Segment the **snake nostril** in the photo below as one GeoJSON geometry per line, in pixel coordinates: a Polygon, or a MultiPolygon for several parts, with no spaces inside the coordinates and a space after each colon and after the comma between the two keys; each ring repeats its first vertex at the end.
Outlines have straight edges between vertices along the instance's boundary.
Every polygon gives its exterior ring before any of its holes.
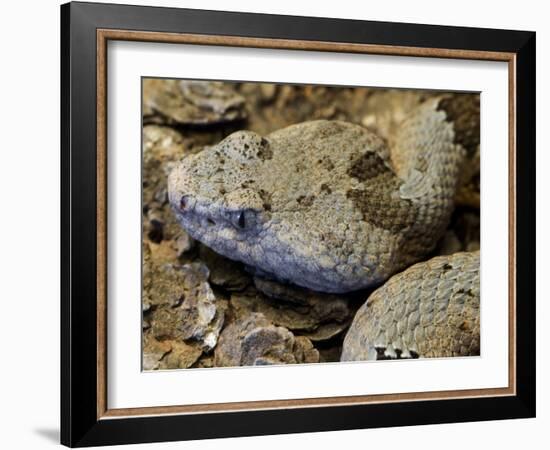
{"type": "Polygon", "coordinates": [[[188,200],[187,196],[182,196],[180,200],[180,210],[184,211],[186,208],[188,204],[188,200]]]}
{"type": "Polygon", "coordinates": [[[216,225],[216,222],[213,220],[209,218],[208,217],[207,222],[210,225],[216,225]]]}

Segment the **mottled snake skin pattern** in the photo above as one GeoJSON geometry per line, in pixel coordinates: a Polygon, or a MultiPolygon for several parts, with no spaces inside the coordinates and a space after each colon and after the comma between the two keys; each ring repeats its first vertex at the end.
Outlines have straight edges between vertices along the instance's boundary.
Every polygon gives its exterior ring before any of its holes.
{"type": "Polygon", "coordinates": [[[448,224],[454,205],[458,177],[467,146],[479,144],[479,97],[468,96],[467,103],[478,102],[466,107],[453,97],[443,96],[427,100],[411,113],[398,128],[389,148],[385,141],[367,129],[347,122],[320,120],[292,125],[263,137],[252,131],[240,131],[230,135],[218,144],[183,159],[171,172],[168,183],[169,198],[179,222],[190,235],[224,256],[240,261],[277,280],[324,292],[343,293],[379,285],[396,273],[425,258],[434,248],[448,224]]]}
{"type": "Polygon", "coordinates": [[[355,361],[423,357],[445,357],[480,355],[480,252],[476,251],[437,257],[414,265],[393,277],[371,294],[366,303],[359,309],[345,338],[341,361],[355,361]]]}

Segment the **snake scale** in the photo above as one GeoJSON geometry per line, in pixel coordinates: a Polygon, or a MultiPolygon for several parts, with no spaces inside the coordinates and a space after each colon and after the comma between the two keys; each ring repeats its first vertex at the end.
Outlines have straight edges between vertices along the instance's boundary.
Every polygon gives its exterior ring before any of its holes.
{"type": "MultiPolygon", "coordinates": [[[[318,291],[340,293],[378,286],[391,279],[368,300],[396,292],[395,283],[413,283],[418,310],[428,306],[455,305],[456,297],[480,290],[462,289],[461,264],[479,268],[479,258],[462,256],[451,260],[453,279],[429,277],[411,281],[407,271],[390,279],[394,275],[429,256],[448,225],[453,209],[461,171],[466,155],[479,149],[479,96],[455,94],[430,98],[412,111],[399,126],[391,139],[385,140],[362,126],[340,121],[318,120],[293,125],[263,136],[251,131],[238,131],[199,153],[187,156],[170,173],[168,184],[169,199],[178,220],[189,234],[217,252],[252,267],[258,274],[318,291]],[[437,282],[444,279],[446,290],[444,296],[437,282]]],[[[443,353],[426,351],[417,341],[406,341],[396,330],[383,328],[386,337],[379,341],[380,322],[369,322],[365,317],[385,318],[377,309],[379,316],[372,316],[365,305],[356,318],[346,338],[342,360],[372,358],[382,349],[386,358],[414,354],[429,356],[443,353]]],[[[475,339],[455,338],[448,334],[450,346],[445,354],[475,353],[475,339]]],[[[438,264],[428,262],[408,269],[415,274],[426,270],[436,276],[438,264]]],[[[401,316],[393,310],[392,320],[399,322],[401,316]]],[[[407,306],[411,309],[415,299],[407,297],[407,306]]]]}

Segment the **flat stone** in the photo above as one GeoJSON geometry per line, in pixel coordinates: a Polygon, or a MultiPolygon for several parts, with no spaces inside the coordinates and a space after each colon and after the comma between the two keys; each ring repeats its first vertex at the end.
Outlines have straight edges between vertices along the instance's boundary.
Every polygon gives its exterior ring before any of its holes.
{"type": "Polygon", "coordinates": [[[199,359],[192,365],[192,368],[199,368],[197,369],[206,368],[210,368],[215,367],[214,361],[214,357],[213,353],[205,354],[204,352],[199,359]]]}
{"type": "Polygon", "coordinates": [[[188,291],[182,304],[181,309],[183,315],[180,330],[184,339],[189,339],[200,342],[206,351],[210,351],[216,346],[219,334],[223,325],[226,306],[226,302],[217,300],[210,286],[206,280],[208,274],[204,269],[205,266],[199,263],[193,263],[182,267],[185,268],[189,267],[191,271],[199,267],[201,272],[205,274],[205,278],[188,291]]]}
{"type": "Polygon", "coordinates": [[[142,82],[142,111],[143,121],[144,125],[153,124],[162,124],[163,121],[161,116],[157,114],[150,106],[152,97],[155,96],[158,90],[162,90],[165,82],[163,79],[145,78],[142,82]]]}
{"type": "Polygon", "coordinates": [[[167,124],[201,125],[218,124],[244,119],[246,115],[245,100],[235,89],[234,85],[228,83],[194,80],[164,80],[162,87],[155,90],[151,95],[147,107],[153,112],[161,115],[167,124]]]}
{"type": "Polygon", "coordinates": [[[182,230],[177,236],[174,240],[174,244],[177,256],[180,257],[194,248],[195,244],[195,240],[190,237],[186,232],[182,230]]]}
{"type": "Polygon", "coordinates": [[[246,272],[241,264],[224,257],[216,253],[204,245],[199,244],[199,257],[209,269],[210,273],[209,280],[211,284],[221,287],[228,291],[241,291],[251,284],[251,277],[246,272]]]}
{"type": "Polygon", "coordinates": [[[142,135],[143,141],[143,164],[142,168],[143,174],[142,194],[144,219],[144,233],[151,241],[159,243],[162,239],[170,239],[166,230],[175,220],[171,211],[167,205],[167,177],[172,163],[179,160],[190,152],[188,143],[180,133],[170,128],[153,125],[144,126],[142,135]]]}
{"type": "Polygon", "coordinates": [[[319,352],[313,345],[310,339],[304,336],[295,336],[295,342],[293,352],[297,363],[318,363],[320,360],[320,356],[319,352]]]}
{"type": "Polygon", "coordinates": [[[169,163],[177,161],[186,155],[189,151],[188,146],[183,136],[175,130],[168,127],[149,125],[143,128],[142,138],[143,162],[143,200],[145,205],[155,202],[161,205],[166,202],[166,178],[170,167],[169,163]]]}
{"type": "Polygon", "coordinates": [[[202,263],[192,263],[181,266],[166,264],[156,266],[144,276],[144,301],[155,306],[150,318],[150,322],[153,335],[160,339],[187,340],[199,343],[204,351],[210,351],[216,344],[224,319],[225,311],[227,304],[226,300],[216,298],[208,282],[208,269],[202,263]]]}
{"type": "Polygon", "coordinates": [[[286,328],[274,326],[263,314],[253,313],[247,316],[237,320],[225,328],[220,336],[219,343],[215,351],[215,365],[219,367],[282,364],[293,364],[301,362],[319,362],[319,354],[307,338],[297,338],[286,328]]]}
{"type": "Polygon", "coordinates": [[[157,370],[159,367],[159,360],[164,356],[163,352],[162,354],[156,354],[144,351],[143,354],[142,365],[143,363],[143,370],[148,371],[153,370],[157,370]]]}
{"type": "Polygon", "coordinates": [[[347,329],[351,323],[351,319],[342,323],[334,322],[319,325],[317,328],[312,331],[299,331],[300,335],[306,337],[310,340],[314,342],[324,341],[329,340],[339,335],[347,329]]]}
{"type": "Polygon", "coordinates": [[[157,264],[166,263],[178,264],[181,258],[192,251],[195,247],[196,241],[188,235],[185,231],[180,228],[173,228],[171,223],[161,222],[163,223],[155,222],[153,227],[149,226],[153,222],[149,222],[149,224],[145,224],[144,238],[150,248],[153,262],[157,264]]]}
{"type": "Polygon", "coordinates": [[[232,296],[231,301],[235,308],[254,310],[262,312],[274,323],[288,328],[302,335],[306,336],[313,341],[321,341],[331,339],[347,329],[353,317],[354,312],[346,296],[335,295],[318,292],[292,285],[289,285],[259,277],[253,279],[256,289],[261,292],[246,291],[248,295],[238,296],[232,296]]]}
{"type": "Polygon", "coordinates": [[[169,341],[171,349],[161,360],[158,367],[160,370],[173,369],[185,369],[190,367],[194,364],[202,354],[202,350],[200,346],[178,341],[169,341]]]}
{"type": "Polygon", "coordinates": [[[198,359],[202,353],[201,348],[197,345],[184,343],[184,342],[172,340],[165,340],[161,341],[156,339],[151,333],[145,333],[143,341],[143,370],[181,369],[191,367],[198,359]]]}
{"type": "Polygon", "coordinates": [[[142,364],[143,370],[147,371],[151,370],[155,370],[159,369],[160,362],[165,355],[171,350],[171,346],[169,342],[162,342],[157,340],[149,334],[144,335],[143,344],[142,364]]]}
{"type": "Polygon", "coordinates": [[[148,241],[147,244],[149,248],[151,257],[150,255],[151,263],[154,264],[159,265],[167,263],[176,263],[177,257],[177,252],[173,242],[171,241],[161,241],[158,243],[148,241]]]}
{"type": "Polygon", "coordinates": [[[344,296],[337,295],[314,291],[309,289],[289,284],[285,284],[277,281],[259,277],[254,277],[253,281],[256,289],[273,299],[280,300],[300,305],[306,305],[314,309],[317,314],[322,315],[326,315],[330,310],[330,314],[337,314],[339,317],[346,318],[348,313],[347,306],[347,301],[344,296]]]}
{"type": "Polygon", "coordinates": [[[181,133],[172,128],[166,126],[150,125],[143,126],[142,142],[143,148],[143,162],[147,165],[151,163],[166,163],[177,160],[189,152],[187,141],[181,133]]]}
{"type": "Polygon", "coordinates": [[[313,296],[309,299],[309,303],[294,303],[269,298],[253,288],[250,288],[243,292],[233,293],[230,300],[230,304],[237,317],[245,317],[254,312],[262,313],[273,324],[287,328],[298,334],[306,336],[311,340],[316,341],[329,339],[339,334],[347,328],[352,317],[352,313],[349,309],[346,300],[338,298],[332,304],[330,300],[320,301],[313,296]]]}

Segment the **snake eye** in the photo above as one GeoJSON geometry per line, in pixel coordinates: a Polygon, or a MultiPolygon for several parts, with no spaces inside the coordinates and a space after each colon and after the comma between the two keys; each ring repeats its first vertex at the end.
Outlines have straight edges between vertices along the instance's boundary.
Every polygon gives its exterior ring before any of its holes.
{"type": "Polygon", "coordinates": [[[240,230],[244,230],[248,226],[250,226],[250,217],[247,217],[247,215],[245,211],[234,211],[230,216],[230,221],[234,227],[240,230]]]}
{"type": "Polygon", "coordinates": [[[238,226],[242,229],[244,229],[246,224],[245,220],[245,216],[244,212],[240,212],[238,216],[237,222],[238,226]]]}
{"type": "Polygon", "coordinates": [[[226,220],[238,231],[249,232],[253,232],[261,222],[261,217],[258,212],[247,208],[248,209],[239,210],[230,212],[226,217],[226,220]]]}

